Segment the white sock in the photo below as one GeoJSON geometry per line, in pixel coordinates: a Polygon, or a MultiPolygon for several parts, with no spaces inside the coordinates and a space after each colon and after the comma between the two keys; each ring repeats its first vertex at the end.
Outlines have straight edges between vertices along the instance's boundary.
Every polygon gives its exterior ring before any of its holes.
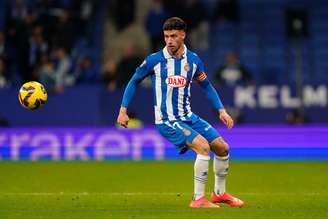
{"type": "Polygon", "coordinates": [[[203,155],[197,154],[197,157],[194,166],[194,195],[193,199],[196,200],[197,200],[205,195],[205,186],[207,181],[208,173],[208,168],[209,164],[210,156],[203,155]]]}
{"type": "Polygon", "coordinates": [[[226,176],[228,172],[229,164],[229,155],[223,157],[217,156],[215,154],[213,165],[214,172],[215,178],[215,182],[214,193],[215,191],[216,195],[220,195],[224,193],[226,188],[226,176]]]}

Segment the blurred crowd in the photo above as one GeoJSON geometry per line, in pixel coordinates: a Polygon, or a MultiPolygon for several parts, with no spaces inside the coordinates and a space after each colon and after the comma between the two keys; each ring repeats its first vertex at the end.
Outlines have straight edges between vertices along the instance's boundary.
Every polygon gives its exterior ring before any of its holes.
{"type": "MultiPolygon", "coordinates": [[[[239,21],[239,13],[238,2],[235,0],[219,0],[215,1],[201,0],[151,0],[151,7],[144,16],[143,25],[143,29],[148,36],[150,47],[150,52],[156,52],[162,49],[165,45],[163,37],[162,26],[165,20],[172,16],[176,16],[180,17],[186,21],[188,28],[186,43],[189,49],[197,50],[205,44],[207,44],[207,36],[204,30],[204,24],[213,23],[223,23],[230,22],[235,23],[239,21]]],[[[123,46],[123,55],[121,59],[117,61],[113,59],[107,60],[104,66],[104,82],[107,86],[109,90],[113,90],[126,84],[134,72],[135,68],[142,62],[142,57],[148,54],[142,54],[138,53],[135,43],[130,42],[123,46]]],[[[234,85],[240,83],[254,83],[251,73],[240,62],[237,53],[233,51],[229,51],[226,55],[226,62],[216,70],[216,74],[213,79],[218,83],[225,83],[229,85],[234,85]]],[[[111,1],[109,12],[114,22],[114,26],[118,32],[122,32],[136,21],[136,14],[137,0],[126,0],[124,1],[111,1]]],[[[145,82],[146,86],[150,83],[145,82]]]]}
{"type": "MultiPolygon", "coordinates": [[[[260,84],[258,75],[264,72],[249,67],[252,62],[243,63],[240,50],[233,47],[226,51],[218,58],[217,54],[219,50],[211,48],[210,40],[211,28],[226,25],[239,26],[242,22],[238,0],[147,0],[150,6],[142,17],[141,26],[149,41],[149,51],[140,50],[138,41],[124,41],[119,59],[110,58],[105,60],[99,60],[103,49],[94,47],[95,35],[95,26],[100,23],[96,18],[105,5],[107,14],[103,19],[109,18],[114,25],[115,30],[119,33],[123,32],[138,21],[140,26],[140,19],[137,6],[140,0],[111,0],[105,1],[93,0],[0,0],[0,10],[5,13],[0,18],[0,89],[19,86],[26,81],[36,80],[45,85],[48,92],[64,93],[66,87],[82,84],[101,84],[111,91],[125,87],[137,68],[147,54],[161,50],[165,46],[162,30],[163,21],[172,16],[178,16],[186,21],[188,28],[186,43],[188,48],[197,51],[210,51],[216,61],[208,74],[214,84],[228,86],[260,84]]],[[[294,110],[288,114],[286,120],[290,123],[302,123],[306,121],[302,111],[294,110]]],[[[231,108],[230,111],[236,121],[242,122],[243,116],[238,109],[231,108]]],[[[217,42],[221,39],[216,39],[214,46],[222,48],[226,42],[217,42]]],[[[217,35],[213,34],[214,38],[219,38],[227,32],[221,30],[217,35]]],[[[150,83],[146,80],[143,85],[149,87],[150,83]]],[[[271,78],[268,83],[276,83],[271,78]]],[[[259,63],[253,63],[258,69],[259,63]]],[[[5,122],[0,117],[0,124],[5,122]]],[[[247,52],[247,57],[252,56],[247,52]]],[[[270,60],[270,64],[276,64],[270,60]]],[[[205,56],[210,54],[205,52],[205,56]]],[[[253,38],[249,38],[251,42],[253,38]]]]}
{"type": "Polygon", "coordinates": [[[59,1],[51,0],[15,0],[13,1],[5,1],[4,7],[6,12],[3,27],[0,31],[0,88],[7,87],[27,81],[33,80],[37,80],[45,84],[49,90],[62,92],[65,84],[84,83],[94,79],[98,76],[93,66],[93,62],[92,57],[79,53],[79,48],[90,39],[90,21],[92,21],[94,3],[90,0],[63,0],[59,1]]]}
{"type": "MultiPolygon", "coordinates": [[[[106,60],[102,68],[96,65],[93,56],[81,52],[92,36],[92,27],[94,20],[94,16],[97,12],[95,8],[95,1],[87,0],[16,0],[6,1],[5,8],[4,24],[0,32],[0,89],[21,84],[26,81],[35,80],[39,81],[45,85],[48,91],[62,93],[65,87],[77,84],[103,83],[110,91],[125,86],[134,72],[136,67],[140,65],[145,54],[140,54],[134,42],[127,42],[123,49],[122,56],[118,61],[110,59],[106,60]]],[[[144,18],[144,30],[148,35],[152,52],[160,50],[164,45],[162,34],[162,24],[169,16],[178,16],[184,19],[188,25],[188,34],[197,33],[203,22],[219,22],[223,21],[238,22],[238,6],[236,0],[220,0],[215,2],[213,9],[209,10],[209,3],[203,0],[188,0],[184,1],[166,0],[152,0],[152,5],[144,18]]],[[[226,80],[227,84],[233,84],[244,79],[248,82],[252,81],[251,75],[239,62],[237,55],[233,51],[227,55],[227,63],[219,68],[215,76],[216,81],[226,80]],[[235,77],[229,76],[232,71],[235,77]]],[[[111,0],[109,6],[109,10],[112,15],[117,31],[122,31],[134,22],[136,18],[136,0],[127,0],[123,1],[111,0]]],[[[187,39],[188,48],[198,47],[187,39]]],[[[194,40],[199,44],[202,40],[194,40]]]]}
{"type": "MultiPolygon", "coordinates": [[[[93,83],[102,84],[112,91],[126,85],[135,70],[141,63],[143,58],[150,52],[155,52],[163,48],[164,44],[162,29],[163,22],[169,17],[178,16],[184,19],[188,26],[186,43],[189,49],[197,51],[213,45],[208,45],[210,30],[211,26],[229,23],[238,25],[240,21],[240,9],[238,0],[148,0],[151,6],[142,19],[143,29],[148,37],[150,47],[146,54],[141,53],[136,42],[124,42],[122,54],[119,59],[95,60],[93,53],[81,52],[85,47],[89,47],[93,37],[95,21],[95,17],[100,7],[95,6],[100,2],[106,2],[107,11],[117,32],[122,32],[137,21],[137,6],[138,0],[126,0],[122,1],[116,0],[103,1],[81,0],[16,0],[10,1],[0,0],[0,2],[6,2],[5,7],[4,25],[0,30],[0,89],[21,84],[26,81],[37,80],[44,84],[48,91],[63,92],[65,87],[77,84],[88,84],[93,83]]],[[[237,50],[233,48],[219,58],[220,62],[211,69],[209,75],[215,83],[231,86],[238,84],[254,85],[258,78],[254,76],[260,74],[253,68],[249,68],[242,62],[237,50]]],[[[99,54],[103,53],[100,48],[95,52],[99,54]]]]}

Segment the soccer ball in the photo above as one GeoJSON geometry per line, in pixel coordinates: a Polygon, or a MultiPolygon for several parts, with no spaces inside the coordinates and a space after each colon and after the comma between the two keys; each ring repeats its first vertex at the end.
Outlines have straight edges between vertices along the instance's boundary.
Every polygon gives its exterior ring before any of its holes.
{"type": "Polygon", "coordinates": [[[43,85],[38,82],[35,81],[31,81],[23,84],[19,91],[18,97],[20,104],[24,107],[28,109],[33,110],[37,109],[41,107],[46,103],[48,95],[43,85]]]}

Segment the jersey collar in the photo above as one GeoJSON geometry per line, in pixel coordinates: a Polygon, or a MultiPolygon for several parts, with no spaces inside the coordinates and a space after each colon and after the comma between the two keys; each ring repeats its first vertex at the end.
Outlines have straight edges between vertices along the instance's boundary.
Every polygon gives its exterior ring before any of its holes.
{"type": "MultiPolygon", "coordinates": [[[[167,59],[172,58],[177,58],[173,56],[168,52],[166,45],[163,50],[164,57],[167,59]]],[[[184,50],[182,54],[182,58],[185,58],[187,53],[187,48],[185,44],[184,46],[184,50]]]]}

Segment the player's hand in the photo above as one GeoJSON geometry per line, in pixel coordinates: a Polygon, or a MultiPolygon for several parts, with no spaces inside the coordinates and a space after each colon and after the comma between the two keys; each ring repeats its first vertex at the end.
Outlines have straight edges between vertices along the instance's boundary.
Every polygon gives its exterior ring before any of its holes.
{"type": "Polygon", "coordinates": [[[125,128],[127,128],[128,124],[129,118],[127,114],[127,109],[123,107],[121,107],[120,110],[117,120],[117,123],[121,126],[125,128]]]}
{"type": "Polygon", "coordinates": [[[228,129],[230,129],[234,126],[234,122],[232,118],[230,116],[226,111],[225,109],[221,109],[220,111],[219,109],[219,117],[222,122],[226,125],[228,129]]]}

